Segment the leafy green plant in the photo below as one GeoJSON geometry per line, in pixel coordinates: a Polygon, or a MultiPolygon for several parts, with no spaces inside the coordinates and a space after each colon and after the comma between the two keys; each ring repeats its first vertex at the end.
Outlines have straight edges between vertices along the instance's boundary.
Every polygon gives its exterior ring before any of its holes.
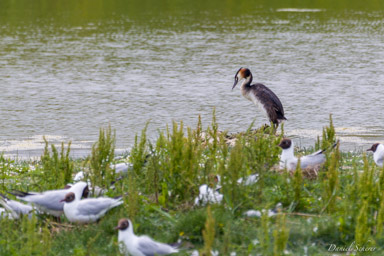
{"type": "Polygon", "coordinates": [[[43,137],[45,144],[43,155],[41,157],[42,169],[42,173],[44,182],[49,185],[45,189],[54,189],[58,188],[63,187],[71,181],[74,168],[74,163],[70,157],[70,150],[71,142],[69,142],[66,151],[62,141],[60,154],[53,144],[51,146],[51,150],[49,150],[49,146],[48,142],[45,137],[43,137]]]}
{"type": "Polygon", "coordinates": [[[146,130],[147,132],[148,123],[147,123],[141,133],[140,140],[136,134],[135,138],[135,142],[130,154],[130,161],[132,164],[134,173],[139,176],[140,173],[146,162],[147,156],[148,156],[147,141],[146,130]]]}
{"type": "Polygon", "coordinates": [[[31,219],[26,216],[22,218],[19,222],[12,222],[7,219],[0,219],[0,255],[48,255],[51,248],[51,235],[46,225],[40,223],[35,215],[32,215],[31,219]]]}
{"type": "Polygon", "coordinates": [[[284,253],[285,248],[286,248],[289,236],[289,232],[287,228],[286,227],[286,217],[283,213],[279,213],[277,216],[276,225],[274,232],[273,230],[274,244],[274,248],[273,255],[277,256],[279,255],[283,255],[284,253]]]}
{"type": "Polygon", "coordinates": [[[115,170],[111,168],[111,164],[114,159],[115,143],[115,132],[111,132],[113,131],[110,125],[105,129],[101,128],[99,132],[99,136],[98,140],[92,147],[92,151],[88,161],[90,166],[89,173],[89,178],[91,182],[93,191],[97,185],[102,188],[107,188],[115,178],[115,170]]]}
{"type": "Polygon", "coordinates": [[[204,247],[201,252],[201,254],[206,256],[210,256],[212,255],[211,252],[214,241],[215,235],[215,221],[212,215],[211,209],[208,205],[207,210],[207,217],[205,225],[205,228],[202,233],[203,234],[204,242],[204,247]]]}
{"type": "Polygon", "coordinates": [[[261,227],[259,230],[259,238],[261,250],[263,255],[267,255],[270,254],[270,232],[269,234],[270,226],[268,212],[266,211],[265,210],[261,216],[261,227]]]}
{"type": "Polygon", "coordinates": [[[298,209],[299,209],[302,197],[302,192],[303,180],[302,171],[300,167],[300,160],[299,158],[295,172],[293,174],[293,184],[294,196],[295,208],[298,209]]]}
{"type": "Polygon", "coordinates": [[[324,198],[325,204],[323,209],[325,209],[329,212],[331,213],[336,211],[336,200],[339,188],[339,174],[338,172],[340,157],[339,147],[337,146],[332,155],[331,154],[330,162],[328,166],[328,169],[326,173],[326,178],[324,181],[324,198]]]}

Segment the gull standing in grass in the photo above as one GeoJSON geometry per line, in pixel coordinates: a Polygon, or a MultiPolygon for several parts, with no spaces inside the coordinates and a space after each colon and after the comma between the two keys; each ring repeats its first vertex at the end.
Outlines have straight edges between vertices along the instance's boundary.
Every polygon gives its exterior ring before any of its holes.
{"type": "MultiPolygon", "coordinates": [[[[296,168],[298,162],[298,158],[294,156],[294,145],[293,141],[287,138],[283,138],[278,146],[282,148],[282,153],[280,157],[280,169],[286,168],[290,171],[294,171],[296,168]]],[[[302,156],[300,159],[300,165],[301,169],[311,168],[316,167],[324,163],[326,159],[324,152],[327,150],[325,149],[316,152],[310,155],[302,156]]],[[[332,149],[336,146],[338,142],[332,145],[332,149]]]]}
{"type": "Polygon", "coordinates": [[[117,174],[122,173],[127,173],[130,167],[132,167],[132,164],[130,164],[123,162],[124,163],[112,164],[111,167],[113,169],[115,169],[115,173],[117,174]]]}
{"type": "Polygon", "coordinates": [[[100,198],[89,198],[81,200],[79,195],[72,192],[68,192],[62,202],[65,202],[64,207],[64,213],[67,218],[70,222],[84,223],[88,223],[95,222],[105,215],[107,211],[122,204],[123,202],[121,196],[116,198],[98,197],[100,198]]]}
{"type": "Polygon", "coordinates": [[[167,254],[177,253],[178,249],[170,245],[154,241],[150,237],[146,236],[136,236],[134,233],[132,224],[129,219],[122,219],[118,222],[118,226],[114,228],[118,230],[118,240],[120,244],[120,252],[125,255],[140,256],[169,255],[167,254]]]}
{"type": "Polygon", "coordinates": [[[45,212],[52,215],[56,217],[62,216],[64,203],[60,200],[64,199],[66,194],[70,191],[76,191],[79,197],[83,196],[86,197],[88,196],[88,187],[87,183],[83,182],[78,182],[69,188],[57,190],[51,190],[39,193],[37,192],[23,192],[15,190],[9,193],[14,195],[21,200],[35,205],[38,210],[45,212]]]}
{"type": "Polygon", "coordinates": [[[373,153],[373,157],[375,162],[379,167],[383,167],[384,157],[384,145],[380,143],[374,143],[370,149],[367,149],[367,151],[372,151],[373,153]]]}
{"type": "Polygon", "coordinates": [[[199,193],[198,197],[195,198],[195,205],[205,205],[208,203],[220,203],[223,199],[223,195],[218,192],[217,190],[221,188],[213,189],[208,186],[209,185],[204,184],[199,187],[199,193]]]}
{"type": "MultiPolygon", "coordinates": [[[[220,203],[223,199],[223,195],[218,191],[220,190],[222,186],[220,184],[221,179],[220,175],[213,175],[213,180],[212,185],[216,188],[212,188],[206,184],[201,185],[199,188],[199,195],[195,198],[194,203],[196,206],[201,205],[203,206],[209,203],[211,204],[220,203]]],[[[259,177],[259,174],[254,174],[250,175],[244,179],[240,177],[237,181],[238,184],[241,185],[249,186],[254,184],[258,181],[259,177]]]]}
{"type": "MultiPolygon", "coordinates": [[[[123,162],[124,163],[112,164],[110,166],[111,169],[115,169],[115,173],[117,174],[122,173],[122,174],[127,173],[130,167],[132,167],[132,164],[125,163],[123,162]]],[[[84,171],[78,171],[80,172],[76,173],[74,178],[73,179],[75,182],[83,180],[85,178],[85,174],[84,171]]]]}
{"type": "MultiPolygon", "coordinates": [[[[245,179],[244,185],[248,186],[251,185],[255,184],[258,180],[259,178],[259,174],[257,173],[250,175],[245,179]]],[[[236,181],[240,184],[243,184],[243,178],[240,178],[236,181]]]]}

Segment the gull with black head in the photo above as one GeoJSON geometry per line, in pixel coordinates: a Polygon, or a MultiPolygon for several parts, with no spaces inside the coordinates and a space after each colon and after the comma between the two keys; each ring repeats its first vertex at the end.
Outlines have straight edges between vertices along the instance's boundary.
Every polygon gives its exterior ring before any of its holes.
{"type": "Polygon", "coordinates": [[[142,236],[136,236],[134,233],[132,223],[129,219],[123,219],[119,220],[118,225],[115,229],[118,229],[118,240],[120,244],[120,251],[123,255],[142,256],[166,255],[178,252],[178,249],[170,245],[162,243],[155,241],[149,237],[144,235],[142,236]]]}
{"type": "Polygon", "coordinates": [[[384,157],[384,145],[380,143],[374,143],[370,149],[367,149],[367,151],[372,151],[373,153],[373,157],[375,162],[379,167],[383,167],[384,157]]]}
{"type": "MultiPolygon", "coordinates": [[[[294,171],[298,163],[298,158],[294,156],[294,144],[292,140],[287,138],[283,138],[278,146],[282,148],[282,153],[280,157],[280,169],[286,168],[290,171],[294,171]]],[[[312,168],[317,167],[325,162],[326,158],[324,152],[328,149],[324,149],[317,151],[312,154],[300,157],[300,165],[301,169],[312,168]]],[[[332,145],[332,148],[336,147],[338,141],[332,145]]]]}
{"type": "Polygon", "coordinates": [[[95,222],[105,215],[107,211],[122,204],[123,202],[121,196],[116,198],[101,197],[95,198],[88,198],[81,200],[78,194],[76,195],[73,191],[66,194],[65,198],[60,201],[64,202],[64,213],[66,217],[70,222],[83,223],[88,223],[95,222]]]}
{"type": "Polygon", "coordinates": [[[87,183],[83,182],[79,182],[71,186],[69,186],[64,189],[54,190],[50,190],[42,192],[25,192],[14,190],[8,193],[15,195],[18,199],[30,203],[35,206],[39,210],[47,213],[56,217],[62,216],[64,203],[60,201],[65,197],[68,192],[72,191],[78,194],[79,197],[84,196],[82,197],[87,197],[89,192],[87,183]]]}
{"type": "Polygon", "coordinates": [[[247,99],[251,101],[265,111],[266,114],[269,119],[269,121],[273,123],[276,128],[282,120],[287,120],[284,114],[284,109],[281,102],[274,92],[264,85],[260,83],[251,84],[253,77],[251,71],[247,68],[240,68],[235,75],[235,79],[232,91],[236,86],[240,80],[245,79],[241,85],[241,91],[243,96],[247,99]]]}

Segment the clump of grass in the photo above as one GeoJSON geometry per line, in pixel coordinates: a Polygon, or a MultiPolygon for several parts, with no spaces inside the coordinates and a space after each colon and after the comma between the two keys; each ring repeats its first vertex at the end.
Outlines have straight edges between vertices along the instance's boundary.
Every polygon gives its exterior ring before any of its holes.
{"type": "Polygon", "coordinates": [[[102,188],[107,188],[111,182],[115,180],[115,170],[111,168],[111,164],[114,159],[115,143],[115,132],[111,132],[113,131],[110,125],[105,129],[101,128],[99,132],[99,137],[97,142],[92,146],[92,150],[90,158],[88,160],[90,166],[88,178],[90,179],[92,185],[93,191],[97,185],[102,188]]]}
{"type": "Polygon", "coordinates": [[[259,230],[259,239],[260,243],[261,251],[263,255],[267,255],[270,254],[270,234],[269,232],[270,228],[268,212],[266,211],[264,211],[261,217],[261,227],[259,230]]]}
{"type": "Polygon", "coordinates": [[[255,185],[251,187],[247,194],[249,195],[248,201],[251,203],[246,207],[251,207],[251,204],[261,203],[263,198],[265,198],[265,190],[266,182],[271,170],[279,161],[280,148],[277,146],[284,134],[283,126],[282,124],[281,133],[278,137],[274,133],[272,128],[268,134],[263,130],[259,130],[252,135],[250,126],[245,136],[246,139],[242,142],[244,145],[244,154],[246,158],[244,162],[245,167],[245,171],[240,174],[245,178],[251,174],[258,174],[258,181],[255,185]]]}
{"type": "Polygon", "coordinates": [[[361,246],[362,245],[366,244],[370,236],[370,229],[368,223],[368,202],[364,201],[358,216],[357,219],[355,235],[356,244],[361,246]]]}
{"type": "Polygon", "coordinates": [[[299,209],[301,205],[302,194],[303,178],[302,171],[300,167],[300,160],[299,158],[296,169],[294,172],[293,177],[293,185],[294,195],[295,209],[299,209]]]}
{"type": "Polygon", "coordinates": [[[383,168],[380,170],[379,175],[378,190],[380,191],[384,191],[384,165],[383,168]]]}
{"type": "Polygon", "coordinates": [[[367,158],[366,154],[363,154],[363,159],[364,165],[363,172],[360,177],[358,185],[359,192],[360,198],[364,200],[365,199],[367,200],[371,203],[377,203],[377,198],[381,195],[379,194],[381,193],[377,194],[377,186],[375,180],[375,166],[370,165],[367,158]]]}
{"type": "Polygon", "coordinates": [[[52,143],[50,151],[48,142],[45,137],[43,137],[45,144],[43,155],[41,156],[42,172],[42,178],[45,184],[47,184],[46,189],[55,189],[63,187],[71,181],[74,168],[74,163],[71,159],[69,155],[70,151],[71,142],[68,143],[66,151],[64,146],[64,142],[62,142],[61,147],[61,152],[59,153],[55,146],[52,143]]]}
{"type": "Polygon", "coordinates": [[[137,215],[140,209],[141,199],[139,193],[139,191],[136,180],[134,175],[129,175],[128,178],[126,190],[126,194],[124,197],[125,204],[124,205],[125,208],[127,213],[127,216],[134,222],[137,215]]]}
{"type": "Polygon", "coordinates": [[[232,208],[230,209],[235,209],[243,202],[238,200],[240,197],[242,191],[237,181],[242,176],[246,176],[242,173],[244,173],[244,163],[245,159],[243,153],[243,148],[242,144],[239,139],[231,150],[229,158],[227,163],[227,167],[221,171],[222,183],[223,187],[222,188],[226,203],[232,208]]]}
{"type": "Polygon", "coordinates": [[[135,137],[135,142],[130,154],[130,160],[133,166],[133,170],[135,174],[139,176],[140,173],[146,161],[148,155],[147,144],[147,138],[146,133],[148,125],[148,123],[147,123],[141,132],[140,141],[137,135],[135,137]]]}
{"type": "Polygon", "coordinates": [[[286,218],[285,214],[281,213],[280,212],[277,216],[276,225],[275,229],[273,232],[274,242],[274,246],[273,255],[277,256],[285,254],[284,253],[284,251],[287,245],[288,240],[289,236],[289,231],[286,226],[286,218]]]}
{"type": "Polygon", "coordinates": [[[151,156],[148,161],[147,172],[146,177],[147,175],[147,180],[152,181],[148,183],[146,183],[146,191],[154,195],[154,201],[158,204],[161,200],[161,205],[165,206],[165,195],[159,200],[159,193],[161,190],[160,175],[161,175],[159,166],[160,156],[154,148],[153,144],[149,144],[149,151],[151,152],[151,156]]]}
{"type": "Polygon", "coordinates": [[[10,178],[9,171],[11,169],[11,165],[12,161],[3,157],[5,156],[2,154],[0,154],[0,174],[1,186],[1,190],[5,190],[6,186],[6,181],[10,178]]]}
{"type": "Polygon", "coordinates": [[[384,192],[382,192],[381,199],[380,207],[377,216],[377,223],[376,227],[377,227],[376,231],[376,235],[377,237],[381,237],[383,236],[384,220],[384,192]]]}
{"type": "Polygon", "coordinates": [[[204,247],[201,252],[201,254],[206,256],[210,256],[212,255],[211,252],[213,245],[215,237],[215,221],[212,215],[211,209],[208,205],[207,210],[207,217],[205,225],[205,228],[202,233],[203,235],[204,243],[204,247]]]}
{"type": "Polygon", "coordinates": [[[339,188],[339,175],[338,170],[339,166],[340,158],[339,146],[338,145],[331,156],[330,161],[330,162],[328,166],[328,169],[326,173],[326,178],[324,181],[324,198],[325,204],[323,209],[326,210],[331,213],[336,211],[336,205],[337,207],[336,200],[339,188]]]}
{"type": "Polygon", "coordinates": [[[51,247],[51,236],[49,231],[47,227],[39,222],[36,216],[33,214],[31,218],[23,217],[20,221],[16,222],[12,222],[7,219],[0,219],[0,255],[49,255],[51,247]]]}
{"type": "Polygon", "coordinates": [[[202,157],[201,150],[201,139],[196,140],[196,134],[198,131],[187,128],[187,134],[185,136],[183,123],[178,124],[174,121],[172,129],[166,128],[166,134],[160,132],[155,148],[150,143],[151,156],[147,159],[148,164],[144,167],[142,166],[138,174],[148,190],[147,192],[155,194],[156,201],[165,206],[171,206],[176,203],[183,201],[192,200],[195,195],[195,189],[198,179],[200,158],[202,157]]]}
{"type": "Polygon", "coordinates": [[[329,118],[329,126],[325,126],[323,129],[322,134],[322,138],[321,142],[319,136],[318,138],[315,147],[316,150],[322,149],[326,149],[328,148],[336,142],[336,134],[335,129],[333,123],[332,115],[330,113],[329,118]]]}

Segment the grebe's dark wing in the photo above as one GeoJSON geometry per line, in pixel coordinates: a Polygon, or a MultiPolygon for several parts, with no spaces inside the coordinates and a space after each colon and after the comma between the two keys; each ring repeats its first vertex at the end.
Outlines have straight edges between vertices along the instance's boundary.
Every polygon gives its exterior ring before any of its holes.
{"type": "Polygon", "coordinates": [[[263,105],[265,109],[268,114],[269,118],[273,123],[278,123],[280,119],[281,120],[286,120],[285,116],[284,115],[284,110],[281,102],[274,92],[264,85],[259,83],[251,85],[253,87],[252,91],[259,102],[263,105]]]}

